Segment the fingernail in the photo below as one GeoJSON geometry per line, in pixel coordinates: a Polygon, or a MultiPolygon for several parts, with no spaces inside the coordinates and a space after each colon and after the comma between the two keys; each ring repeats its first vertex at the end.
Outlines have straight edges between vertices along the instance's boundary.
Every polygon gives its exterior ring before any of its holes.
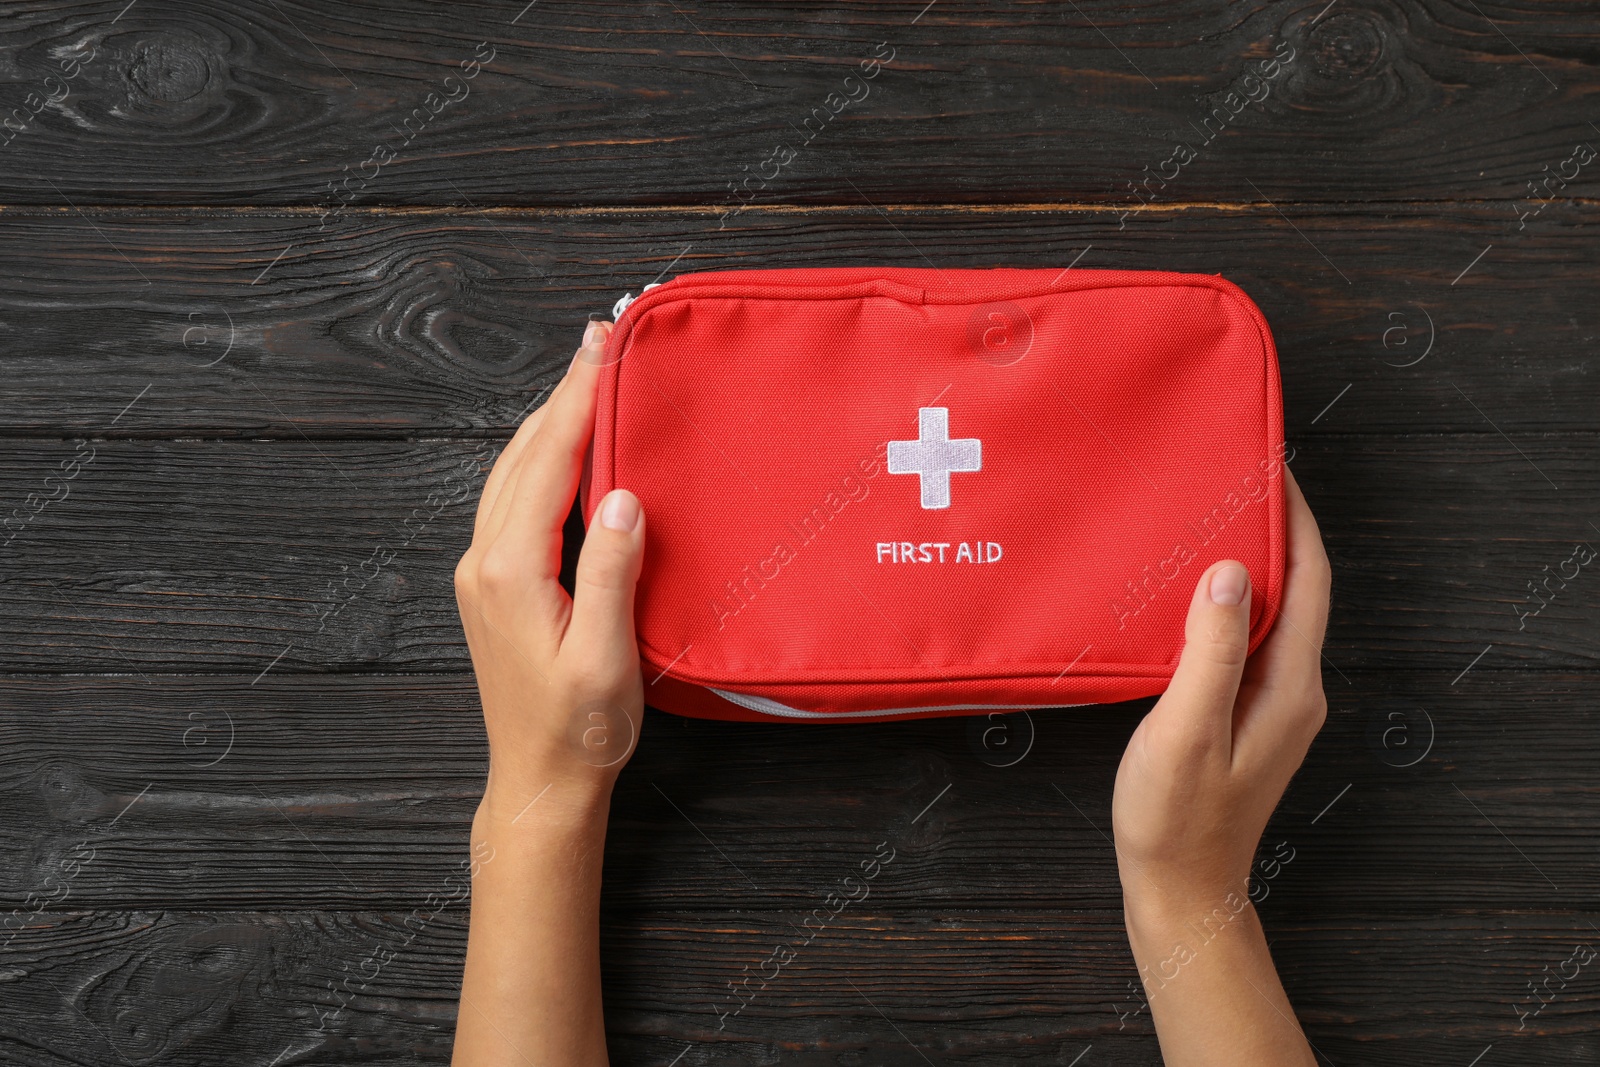
{"type": "Polygon", "coordinates": [[[606,322],[598,320],[591,320],[585,331],[583,342],[576,355],[574,361],[582,360],[597,366],[604,366],[605,356],[609,335],[609,328],[606,322]]]}
{"type": "Polygon", "coordinates": [[[1249,577],[1246,568],[1239,563],[1229,562],[1219,567],[1212,575],[1209,590],[1212,601],[1219,605],[1234,606],[1242,603],[1249,586],[1249,577]]]}
{"type": "Polygon", "coordinates": [[[641,511],[638,499],[630,491],[619,489],[609,492],[602,502],[600,513],[601,524],[607,528],[627,533],[631,532],[637,527],[641,511]]]}

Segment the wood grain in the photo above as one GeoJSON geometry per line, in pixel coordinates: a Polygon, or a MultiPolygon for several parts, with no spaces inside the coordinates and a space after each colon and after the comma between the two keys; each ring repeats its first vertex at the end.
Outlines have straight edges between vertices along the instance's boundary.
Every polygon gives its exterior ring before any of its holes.
{"type": "MultiPolygon", "coordinates": [[[[0,871],[0,911],[94,907],[386,908],[416,899],[458,869],[486,768],[482,725],[470,676],[295,676],[272,673],[263,678],[10,678],[4,685],[9,712],[0,726],[0,848],[17,859],[0,871]]],[[[652,713],[613,800],[605,893],[610,906],[678,913],[730,908],[802,917],[885,843],[899,855],[873,900],[900,908],[1010,913],[1066,904],[1114,910],[1121,897],[1109,835],[1112,782],[1128,738],[1148,701],[1126,706],[1038,713],[1029,720],[944,719],[881,725],[719,724],[652,713]]],[[[1589,784],[1600,749],[1595,719],[1600,673],[1545,674],[1478,667],[1458,681],[1449,672],[1352,673],[1350,685],[1329,679],[1330,720],[1265,835],[1264,857],[1283,842],[1295,856],[1266,887],[1265,906],[1303,917],[1415,917],[1446,910],[1590,907],[1600,864],[1591,841],[1600,801],[1589,784]]]]}
{"type": "Polygon", "coordinates": [[[520,18],[521,3],[478,0],[441,7],[419,0],[369,6],[256,0],[225,6],[189,1],[135,6],[37,4],[6,16],[5,106],[23,107],[29,92],[68,95],[41,111],[0,153],[0,179],[10,203],[233,204],[441,204],[463,195],[482,203],[528,205],[784,202],[1135,202],[1130,183],[1165,171],[1179,141],[1199,153],[1158,195],[1167,201],[1251,200],[1250,181],[1287,200],[1511,199],[1591,137],[1600,17],[1582,0],[1527,6],[1424,0],[1399,6],[1276,5],[1242,10],[1193,0],[1150,6],[1102,0],[1072,6],[911,0],[654,5],[546,2],[520,18]],[[76,79],[45,86],[71,48],[95,52],[76,79]],[[460,80],[460,63],[478,54],[492,56],[473,80],[460,80]],[[1249,81],[1273,55],[1290,57],[1268,81],[1249,81]],[[859,64],[876,54],[894,58],[867,80],[859,64]],[[763,164],[781,144],[795,153],[788,165],[763,164]]]}
{"type": "MultiPolygon", "coordinates": [[[[1065,1064],[1090,1048],[1094,1063],[1145,1065],[1157,1061],[1156,1041],[1116,909],[1042,907],[1021,915],[905,911],[890,906],[845,911],[807,942],[775,917],[717,910],[693,915],[606,912],[602,938],[612,1063],[639,1064],[825,1063],[1065,1064]],[[783,969],[760,966],[782,944],[794,957],[783,969]],[[749,977],[743,1010],[727,986],[749,977]]],[[[30,926],[8,951],[6,998],[0,998],[0,1052],[9,1062],[49,1067],[71,1063],[190,1064],[283,1062],[317,1064],[447,1062],[466,930],[460,904],[432,907],[418,902],[379,912],[102,911],[53,914],[30,926]]],[[[1586,1064],[1600,1049],[1590,1022],[1600,999],[1582,972],[1534,1015],[1528,987],[1595,938],[1584,912],[1465,913],[1352,923],[1313,917],[1268,918],[1275,956],[1308,1037],[1332,1062],[1391,1065],[1467,1063],[1493,1042],[1504,1064],[1586,1064]]]]}
{"type": "Polygon", "coordinates": [[[1589,204],[1562,200],[1519,231],[1515,213],[1502,205],[1283,208],[1264,202],[1232,208],[1150,209],[1120,225],[1115,210],[865,209],[751,211],[719,229],[714,212],[365,212],[338,235],[319,234],[312,212],[0,211],[0,330],[7,387],[0,395],[0,435],[363,437],[506,434],[567,366],[588,315],[607,315],[621,293],[678,273],[751,267],[864,264],[1067,267],[1218,272],[1241,285],[1263,309],[1277,338],[1290,436],[1352,433],[1541,433],[1593,430],[1600,394],[1592,342],[1600,323],[1588,270],[1595,237],[1589,204]]]}

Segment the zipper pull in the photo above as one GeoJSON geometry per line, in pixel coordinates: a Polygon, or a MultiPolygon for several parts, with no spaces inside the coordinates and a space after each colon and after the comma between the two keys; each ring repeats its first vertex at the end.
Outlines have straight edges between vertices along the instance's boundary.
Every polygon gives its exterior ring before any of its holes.
{"type": "MultiPolygon", "coordinates": [[[[626,293],[613,305],[612,314],[612,321],[616,322],[628,308],[637,298],[630,293],[626,293]]],[[[650,289],[657,287],[660,283],[653,283],[645,284],[639,295],[641,296],[650,289]]]]}

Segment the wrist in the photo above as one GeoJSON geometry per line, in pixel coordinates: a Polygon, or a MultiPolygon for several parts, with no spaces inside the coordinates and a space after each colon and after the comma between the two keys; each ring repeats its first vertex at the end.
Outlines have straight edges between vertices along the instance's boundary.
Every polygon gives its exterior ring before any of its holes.
{"type": "Polygon", "coordinates": [[[1183,895],[1123,892],[1124,913],[1130,918],[1152,927],[1176,924],[1210,914],[1218,910],[1237,915],[1254,906],[1245,886],[1242,882],[1236,889],[1219,889],[1209,893],[1201,892],[1183,895]]]}
{"type": "Polygon", "coordinates": [[[1130,946],[1143,975],[1148,969],[1165,979],[1197,953],[1200,946],[1210,944],[1220,936],[1227,935],[1224,940],[1237,942],[1252,937],[1265,938],[1258,916],[1245,884],[1241,883],[1237,888],[1183,895],[1124,892],[1124,917],[1130,946]]]}
{"type": "Polygon", "coordinates": [[[519,768],[515,774],[491,766],[488,780],[474,816],[474,839],[485,833],[500,837],[534,834],[542,830],[568,834],[604,833],[616,773],[610,769],[563,765],[546,768],[519,768]]]}
{"type": "Polygon", "coordinates": [[[1209,914],[1219,907],[1236,912],[1251,902],[1249,866],[1225,860],[1206,862],[1190,857],[1171,862],[1135,863],[1119,853],[1119,876],[1125,913],[1129,920],[1153,927],[1175,924],[1209,914]]]}

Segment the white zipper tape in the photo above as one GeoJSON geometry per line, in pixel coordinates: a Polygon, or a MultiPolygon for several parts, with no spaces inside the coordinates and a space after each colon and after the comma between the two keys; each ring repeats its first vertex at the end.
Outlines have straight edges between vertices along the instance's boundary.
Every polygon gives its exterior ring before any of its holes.
{"type": "Polygon", "coordinates": [[[1037,710],[1052,708],[1090,706],[1086,704],[1003,705],[967,704],[881,709],[847,712],[816,712],[799,709],[765,698],[707,687],[709,691],[734,704],[759,713],[788,718],[813,719],[848,719],[947,711],[1014,711],[1037,710]]]}

